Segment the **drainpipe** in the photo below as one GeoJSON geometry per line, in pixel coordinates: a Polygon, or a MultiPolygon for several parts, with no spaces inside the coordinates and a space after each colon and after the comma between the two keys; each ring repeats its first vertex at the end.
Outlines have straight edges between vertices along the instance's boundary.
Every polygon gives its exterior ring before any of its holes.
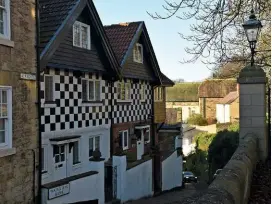
{"type": "Polygon", "coordinates": [[[41,102],[40,83],[40,23],[39,4],[39,0],[35,0],[36,26],[36,57],[37,63],[36,76],[37,96],[38,99],[37,103],[38,121],[38,153],[39,151],[38,158],[38,183],[38,194],[37,198],[36,203],[41,203],[41,186],[42,174],[41,176],[42,168],[41,164],[42,158],[42,153],[41,149],[42,149],[41,129],[41,102]]]}
{"type": "Polygon", "coordinates": [[[113,104],[113,88],[114,82],[113,78],[110,82],[110,105],[111,109],[110,114],[110,124],[111,122],[110,131],[110,158],[112,158],[114,150],[113,152],[113,140],[114,142],[113,135],[113,126],[112,128],[114,120],[113,119],[113,107],[114,109],[113,104]]]}

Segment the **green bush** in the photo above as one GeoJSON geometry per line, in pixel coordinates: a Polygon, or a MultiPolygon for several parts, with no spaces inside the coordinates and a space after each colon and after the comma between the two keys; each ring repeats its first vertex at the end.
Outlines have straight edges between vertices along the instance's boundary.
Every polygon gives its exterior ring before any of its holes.
{"type": "Polygon", "coordinates": [[[239,132],[239,123],[237,122],[230,124],[227,129],[228,131],[239,132]]]}
{"type": "Polygon", "coordinates": [[[214,138],[216,134],[212,134],[205,132],[201,132],[197,134],[196,134],[194,138],[194,143],[196,143],[198,147],[196,147],[200,150],[207,152],[209,147],[209,146],[213,140],[213,138],[214,138]]]}
{"type": "MultiPolygon", "coordinates": [[[[233,131],[226,130],[218,132],[212,141],[209,147],[208,154],[208,161],[211,166],[211,169],[210,176],[213,175],[216,170],[225,166],[237,148],[239,143],[239,132],[237,131],[233,131]]],[[[229,129],[234,129],[238,127],[239,128],[238,126],[234,126],[229,129]]]]}
{"type": "Polygon", "coordinates": [[[200,114],[194,114],[187,119],[188,124],[195,125],[204,126],[208,124],[207,120],[200,114]]]}

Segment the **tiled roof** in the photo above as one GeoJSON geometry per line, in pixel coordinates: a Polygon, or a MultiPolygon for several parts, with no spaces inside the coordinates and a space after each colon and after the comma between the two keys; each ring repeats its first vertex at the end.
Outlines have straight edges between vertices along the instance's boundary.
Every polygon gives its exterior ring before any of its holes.
{"type": "Polygon", "coordinates": [[[65,20],[69,13],[79,0],[39,0],[40,8],[40,44],[41,50],[43,50],[47,44],[54,35],[64,20],[65,20]]]}
{"type": "Polygon", "coordinates": [[[230,104],[238,98],[239,96],[237,92],[238,91],[234,91],[232,92],[231,92],[228,94],[222,99],[221,98],[220,104],[230,104]]]}
{"type": "Polygon", "coordinates": [[[232,78],[228,79],[211,79],[203,81],[199,87],[199,91],[198,93],[200,98],[204,97],[213,98],[222,98],[226,96],[229,92],[236,91],[237,85],[237,79],[233,79],[232,78]]]}
{"type": "Polygon", "coordinates": [[[119,63],[121,64],[122,60],[123,60],[124,56],[127,51],[132,40],[139,26],[142,22],[132,22],[130,23],[117,24],[106,26],[104,26],[107,36],[114,51],[119,63]]]}
{"type": "Polygon", "coordinates": [[[164,85],[168,85],[173,86],[175,83],[165,75],[161,72],[161,76],[162,84],[164,85]]]}

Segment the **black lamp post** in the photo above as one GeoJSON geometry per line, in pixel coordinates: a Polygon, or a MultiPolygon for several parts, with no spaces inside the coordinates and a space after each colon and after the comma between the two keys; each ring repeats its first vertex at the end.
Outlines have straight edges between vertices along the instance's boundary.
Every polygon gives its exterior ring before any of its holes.
{"type": "Polygon", "coordinates": [[[248,20],[243,24],[243,28],[244,28],[251,51],[251,66],[253,66],[254,62],[254,57],[256,45],[258,38],[260,32],[262,27],[261,21],[257,20],[256,16],[255,15],[253,10],[251,10],[251,14],[248,20]]]}

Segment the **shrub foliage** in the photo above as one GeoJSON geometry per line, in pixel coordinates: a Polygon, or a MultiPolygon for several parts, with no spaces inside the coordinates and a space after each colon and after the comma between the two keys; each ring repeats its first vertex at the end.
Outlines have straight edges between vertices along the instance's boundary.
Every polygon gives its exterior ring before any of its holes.
{"type": "Polygon", "coordinates": [[[207,120],[200,114],[194,114],[188,118],[187,121],[188,124],[195,125],[204,126],[208,124],[207,120]]]}

